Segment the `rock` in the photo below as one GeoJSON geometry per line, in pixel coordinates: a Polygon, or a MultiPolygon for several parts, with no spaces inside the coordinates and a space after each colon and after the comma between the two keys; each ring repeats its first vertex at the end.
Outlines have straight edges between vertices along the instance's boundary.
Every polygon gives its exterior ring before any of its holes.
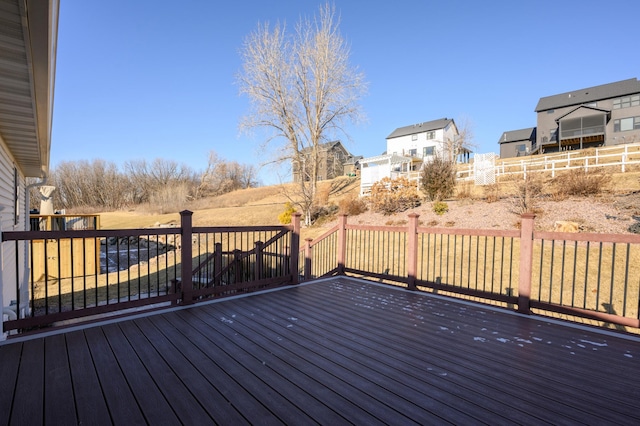
{"type": "Polygon", "coordinates": [[[581,226],[577,223],[569,221],[557,221],[554,223],[554,227],[553,231],[556,232],[573,232],[571,233],[579,232],[581,226]]]}

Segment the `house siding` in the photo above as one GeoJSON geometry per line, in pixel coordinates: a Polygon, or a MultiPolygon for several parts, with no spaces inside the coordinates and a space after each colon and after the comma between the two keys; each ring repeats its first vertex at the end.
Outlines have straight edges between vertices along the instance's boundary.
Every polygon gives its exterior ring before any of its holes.
{"type": "MultiPolygon", "coordinates": [[[[22,173],[18,168],[19,208],[19,221],[15,224],[14,187],[14,172],[15,164],[4,143],[0,137],[0,232],[18,230],[24,230],[28,212],[26,204],[26,190],[25,179],[22,173]]],[[[24,283],[28,259],[24,242],[19,242],[17,250],[15,243],[7,242],[2,242],[0,249],[0,286],[2,290],[0,294],[0,304],[3,308],[8,306],[17,299],[16,282],[24,283]],[[16,269],[16,265],[22,266],[16,269]]],[[[28,290],[27,285],[21,284],[21,309],[27,308],[28,290]]]]}
{"type": "Polygon", "coordinates": [[[527,153],[531,152],[532,148],[532,142],[529,140],[520,140],[518,141],[514,141],[502,143],[500,145],[500,158],[506,158],[517,157],[519,153],[517,149],[518,145],[525,145],[526,151],[527,153]]]}
{"type": "Polygon", "coordinates": [[[553,132],[558,130],[558,125],[556,120],[572,112],[581,106],[585,106],[584,111],[576,111],[576,116],[598,115],[598,111],[594,110],[589,110],[589,107],[610,112],[610,118],[606,123],[604,140],[603,145],[608,146],[629,143],[640,142],[640,129],[635,129],[626,131],[614,132],[614,122],[620,119],[632,117],[640,117],[640,106],[634,106],[625,108],[613,109],[614,100],[619,98],[619,96],[603,99],[601,99],[588,103],[566,106],[558,108],[541,110],[537,112],[537,146],[542,147],[545,152],[553,152],[558,151],[558,142],[552,143],[552,136],[553,132]]]}

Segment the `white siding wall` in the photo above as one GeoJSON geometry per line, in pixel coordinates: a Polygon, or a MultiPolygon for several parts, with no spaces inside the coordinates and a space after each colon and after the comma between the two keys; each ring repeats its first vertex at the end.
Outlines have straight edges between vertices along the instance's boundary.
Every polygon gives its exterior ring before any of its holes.
{"type": "MultiPolygon", "coordinates": [[[[26,207],[26,201],[25,178],[18,169],[19,191],[19,219],[16,225],[15,220],[14,191],[14,162],[1,138],[0,139],[0,232],[19,230],[25,230],[25,222],[28,211],[26,207]]],[[[12,300],[17,300],[16,283],[16,277],[19,277],[22,286],[21,297],[21,308],[27,307],[28,286],[22,283],[25,277],[26,261],[25,243],[20,243],[17,253],[15,242],[3,242],[0,248],[0,307],[8,307],[12,300]],[[16,271],[16,255],[18,257],[19,271],[16,271]]],[[[0,339],[2,339],[2,333],[0,333],[0,339]]]]}
{"type": "MultiPolygon", "coordinates": [[[[402,156],[409,156],[410,150],[415,149],[417,157],[422,157],[424,148],[434,146],[437,154],[442,154],[442,142],[444,139],[445,134],[443,129],[439,129],[435,131],[435,139],[427,139],[427,132],[418,133],[416,140],[413,140],[413,135],[408,135],[387,140],[387,153],[391,154],[395,153],[402,156]]],[[[449,133],[453,133],[453,131],[449,129],[449,133]]]]}

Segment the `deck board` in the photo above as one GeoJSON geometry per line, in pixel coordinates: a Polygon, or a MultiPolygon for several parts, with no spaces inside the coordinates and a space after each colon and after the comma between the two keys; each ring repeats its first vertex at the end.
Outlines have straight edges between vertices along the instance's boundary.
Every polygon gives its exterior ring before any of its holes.
{"type": "Polygon", "coordinates": [[[68,356],[78,419],[78,424],[98,425],[110,423],[110,416],[106,402],[94,364],[86,338],[85,333],[81,331],[76,331],[65,334],[68,350],[68,356]]]}
{"type": "Polygon", "coordinates": [[[124,320],[0,345],[0,424],[368,424],[640,424],[640,339],[513,314],[502,310],[343,277],[124,320]]]}
{"type": "Polygon", "coordinates": [[[48,424],[56,425],[77,423],[75,408],[75,403],[73,397],[73,387],[71,379],[66,343],[64,335],[55,335],[45,341],[45,362],[44,369],[45,373],[44,382],[45,386],[44,391],[44,418],[48,424]]]}

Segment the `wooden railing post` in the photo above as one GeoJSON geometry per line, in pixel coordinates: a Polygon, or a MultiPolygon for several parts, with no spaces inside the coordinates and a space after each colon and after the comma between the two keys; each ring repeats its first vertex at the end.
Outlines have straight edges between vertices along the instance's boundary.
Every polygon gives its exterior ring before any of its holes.
{"type": "Polygon", "coordinates": [[[305,241],[305,249],[304,272],[304,280],[310,280],[312,276],[311,274],[312,270],[312,248],[311,244],[314,239],[308,238],[305,241]]]}
{"type": "Polygon", "coordinates": [[[291,284],[298,284],[299,280],[299,262],[300,240],[300,225],[301,213],[297,212],[292,215],[292,224],[293,226],[291,239],[290,258],[290,264],[291,284]]]}
{"type": "Polygon", "coordinates": [[[180,212],[181,220],[181,278],[182,300],[182,304],[189,304],[193,302],[192,290],[193,292],[192,275],[193,268],[192,259],[192,218],[193,212],[186,210],[180,212]]]}
{"type": "Polygon", "coordinates": [[[222,274],[221,273],[223,265],[222,243],[219,242],[214,244],[214,286],[219,286],[221,283],[221,278],[222,274]]]}
{"type": "Polygon", "coordinates": [[[261,280],[263,273],[263,242],[259,241],[255,241],[255,255],[254,276],[254,280],[261,280]]]}
{"type": "Polygon", "coordinates": [[[518,311],[526,314],[530,314],[530,303],[533,257],[533,235],[535,214],[531,213],[524,213],[521,217],[520,255],[518,295],[518,311]]]}
{"type": "Polygon", "coordinates": [[[409,290],[416,290],[417,268],[418,235],[417,231],[419,214],[415,213],[411,213],[409,216],[409,221],[407,227],[407,285],[409,290]]]}
{"type": "Polygon", "coordinates": [[[347,214],[342,214],[338,216],[338,225],[337,248],[337,275],[345,275],[346,251],[346,234],[347,214]]]}

